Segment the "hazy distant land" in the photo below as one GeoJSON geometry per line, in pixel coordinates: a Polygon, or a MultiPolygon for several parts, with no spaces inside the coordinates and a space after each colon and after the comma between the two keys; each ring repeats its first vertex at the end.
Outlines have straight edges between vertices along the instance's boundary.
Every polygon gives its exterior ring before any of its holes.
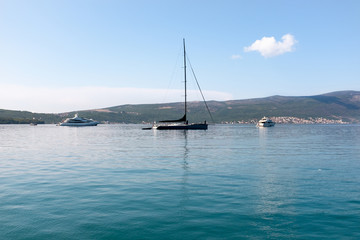
{"type": "MultiPolygon", "coordinates": [[[[308,124],[317,123],[325,124],[360,123],[360,91],[339,91],[335,92],[313,96],[274,96],[263,98],[241,100],[221,101],[209,101],[208,105],[213,117],[215,123],[254,123],[264,116],[271,117],[275,122],[280,123],[308,124]]],[[[163,119],[180,118],[182,115],[184,104],[180,102],[178,103],[123,105],[99,109],[76,111],[64,113],[53,114],[33,113],[25,111],[0,110],[0,124],[31,123],[29,122],[52,124],[57,123],[68,117],[73,117],[75,113],[79,113],[80,116],[93,119],[105,123],[150,123],[163,119]]],[[[188,117],[190,122],[198,122],[206,120],[211,123],[211,118],[207,112],[203,102],[188,102],[188,117]]]]}

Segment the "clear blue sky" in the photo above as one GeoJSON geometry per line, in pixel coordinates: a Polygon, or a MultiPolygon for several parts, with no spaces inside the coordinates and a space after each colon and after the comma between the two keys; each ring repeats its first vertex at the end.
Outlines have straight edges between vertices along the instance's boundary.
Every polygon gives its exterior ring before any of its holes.
{"type": "Polygon", "coordinates": [[[312,95],[341,90],[360,90],[360,0],[270,1],[266,0],[232,1],[187,0],[183,1],[161,0],[96,1],[86,0],[0,0],[0,109],[26,110],[38,112],[58,112],[105,107],[127,104],[182,101],[182,79],[173,79],[174,73],[181,72],[181,66],[177,67],[182,45],[182,38],[186,38],[188,54],[206,98],[211,100],[243,99],[279,95],[312,95]]]}

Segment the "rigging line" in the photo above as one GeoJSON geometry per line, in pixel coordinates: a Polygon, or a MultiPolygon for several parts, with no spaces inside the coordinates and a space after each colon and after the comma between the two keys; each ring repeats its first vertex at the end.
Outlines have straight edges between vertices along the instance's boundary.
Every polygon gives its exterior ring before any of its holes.
{"type": "Polygon", "coordinates": [[[195,79],[200,92],[203,99],[205,105],[210,116],[213,123],[215,123],[215,122],[208,106],[203,94],[199,84],[196,76],[191,63],[188,57],[187,58],[187,59],[189,63],[192,73],[195,79]]]}
{"type": "Polygon", "coordinates": [[[166,91],[166,93],[163,99],[163,102],[165,102],[165,100],[166,100],[168,96],[169,90],[173,83],[175,78],[175,76],[178,72],[178,63],[182,53],[181,48],[180,48],[178,52],[178,53],[175,64],[172,71],[170,78],[170,82],[169,80],[167,88],[166,91]]]}
{"type": "MultiPolygon", "coordinates": [[[[174,65],[172,71],[169,82],[168,83],[165,93],[162,97],[161,103],[167,103],[169,99],[168,99],[170,87],[173,86],[173,83],[176,75],[179,70],[178,71],[179,63],[178,65],[179,60],[182,55],[182,47],[183,46],[179,47],[178,54],[174,65]]],[[[158,110],[156,115],[158,116],[155,118],[159,119],[161,115],[160,110],[158,110]]]]}

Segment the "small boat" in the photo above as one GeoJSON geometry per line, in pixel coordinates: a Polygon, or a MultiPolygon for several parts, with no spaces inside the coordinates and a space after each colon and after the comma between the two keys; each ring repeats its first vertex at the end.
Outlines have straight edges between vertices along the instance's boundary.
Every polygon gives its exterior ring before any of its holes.
{"type": "Polygon", "coordinates": [[[59,124],[59,126],[97,126],[98,122],[91,119],[89,119],[83,118],[78,116],[78,114],[74,114],[76,115],[72,118],[68,118],[64,121],[59,124]]]}
{"type": "Polygon", "coordinates": [[[273,127],[275,124],[275,122],[274,122],[270,119],[264,116],[257,124],[258,127],[273,127]]]}
{"type": "MultiPolygon", "coordinates": [[[[186,56],[185,43],[185,39],[183,39],[183,45],[184,53],[183,51],[184,63],[184,83],[185,91],[184,110],[184,114],[182,118],[175,120],[167,120],[159,121],[159,123],[154,123],[152,127],[150,128],[148,127],[142,129],[144,130],[148,130],[152,129],[161,130],[206,130],[208,129],[208,125],[206,121],[205,121],[201,123],[188,123],[187,116],[187,89],[186,68],[186,56]]],[[[208,108],[206,103],[204,98],[205,105],[208,108]]],[[[210,116],[211,116],[210,110],[209,112],[210,116]]]]}

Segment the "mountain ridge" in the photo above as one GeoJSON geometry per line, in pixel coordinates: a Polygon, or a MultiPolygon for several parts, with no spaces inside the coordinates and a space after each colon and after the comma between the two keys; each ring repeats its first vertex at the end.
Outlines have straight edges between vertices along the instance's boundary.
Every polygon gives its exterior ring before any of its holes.
{"type": "MultiPolygon", "coordinates": [[[[339,91],[310,96],[283,96],[277,95],[261,98],[256,98],[239,100],[217,101],[208,101],[207,103],[216,123],[232,122],[253,122],[264,116],[275,117],[293,117],[301,119],[313,119],[320,118],[332,120],[340,120],[347,123],[360,123],[360,91],[346,90],[348,91],[339,91]]],[[[0,110],[0,120],[5,118],[16,119],[30,119],[42,121],[46,123],[57,123],[68,117],[72,117],[75,113],[79,113],[82,117],[91,118],[102,122],[119,123],[149,123],[164,119],[175,119],[182,116],[184,104],[181,102],[174,102],[170,103],[132,104],[119,105],[105,108],[76,111],[55,114],[33,113],[26,111],[0,110]]],[[[198,122],[211,119],[203,102],[194,101],[188,103],[188,117],[190,122],[198,122]]]]}

